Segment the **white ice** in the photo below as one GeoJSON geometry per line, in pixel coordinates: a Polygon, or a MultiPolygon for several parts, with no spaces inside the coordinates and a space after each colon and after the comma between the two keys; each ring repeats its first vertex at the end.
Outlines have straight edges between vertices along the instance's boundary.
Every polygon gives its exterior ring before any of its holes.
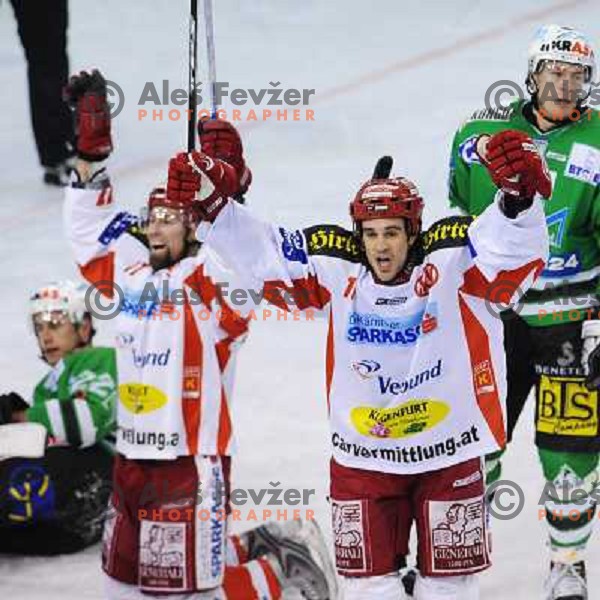
{"type": "MultiPolygon", "coordinates": [[[[284,88],[315,88],[310,107],[315,111],[315,121],[241,123],[247,155],[255,176],[249,200],[254,211],[267,218],[298,227],[319,222],[347,222],[348,202],[381,153],[393,154],[397,172],[415,179],[427,200],[427,223],[447,211],[446,184],[449,146],[454,129],[475,109],[483,107],[485,90],[496,80],[524,81],[527,42],[537,25],[555,22],[581,27],[598,40],[600,19],[595,2],[523,0],[402,0],[327,0],[218,0],[216,8],[218,79],[237,87],[262,89],[279,80],[284,88]]],[[[328,442],[324,388],[324,323],[278,322],[272,319],[257,323],[239,361],[235,414],[240,451],[235,464],[234,487],[263,488],[277,480],[286,488],[316,488],[316,499],[311,505],[324,529],[328,530],[327,489],[328,442]]],[[[26,317],[28,291],[39,282],[76,275],[61,229],[61,191],[43,187],[30,129],[25,64],[9,2],[0,4],[0,130],[1,134],[0,177],[1,269],[5,279],[0,308],[2,393],[13,389],[27,395],[44,371],[26,317]]],[[[115,152],[109,163],[119,198],[130,207],[139,207],[152,185],[163,178],[168,157],[185,146],[185,124],[168,121],[166,105],[163,121],[138,120],[138,102],[145,82],[169,80],[171,89],[187,87],[187,1],[71,1],[69,44],[72,70],[96,66],[125,90],[126,105],[114,123],[115,152]]],[[[543,523],[539,520],[536,500],[542,480],[532,440],[533,407],[529,405],[505,463],[505,475],[519,482],[526,492],[526,507],[515,520],[494,522],[494,566],[482,579],[482,598],[525,600],[540,598],[548,562],[543,523]]],[[[45,559],[0,558],[0,599],[101,599],[98,547],[75,556],[45,559]]],[[[591,598],[600,597],[600,541],[591,539],[589,555],[591,598]]],[[[109,331],[103,327],[100,340],[110,341],[109,331]]],[[[236,523],[239,530],[253,523],[236,523]]]]}

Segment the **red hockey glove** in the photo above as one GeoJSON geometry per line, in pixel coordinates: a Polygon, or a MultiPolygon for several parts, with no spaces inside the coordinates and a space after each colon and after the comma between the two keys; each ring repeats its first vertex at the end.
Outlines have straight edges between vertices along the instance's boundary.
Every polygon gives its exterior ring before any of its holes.
{"type": "Polygon", "coordinates": [[[230,123],[224,120],[204,118],[198,122],[198,131],[202,152],[213,158],[217,158],[226,162],[235,168],[239,181],[239,188],[235,195],[243,195],[250,186],[252,179],[251,171],[247,168],[243,155],[243,148],[241,138],[236,128],[230,123]]]}
{"type": "Polygon", "coordinates": [[[89,162],[101,161],[107,158],[113,149],[111,134],[110,112],[106,97],[106,82],[99,70],[94,70],[90,73],[83,71],[71,77],[63,93],[64,99],[75,112],[77,139],[77,153],[80,158],[89,162]]]}
{"type": "Polygon", "coordinates": [[[221,160],[212,158],[201,152],[195,151],[191,153],[180,153],[170,160],[169,164],[167,188],[167,201],[183,206],[190,205],[198,211],[199,216],[205,220],[212,222],[227,202],[227,198],[232,196],[238,189],[238,178],[234,167],[221,160]]]}
{"type": "Polygon", "coordinates": [[[537,191],[543,198],[550,198],[552,191],[552,182],[544,159],[540,154],[531,138],[523,132],[512,130],[506,130],[491,136],[481,136],[477,144],[477,152],[490,173],[495,185],[507,194],[506,200],[510,200],[510,196],[522,199],[533,199],[537,191]]]}

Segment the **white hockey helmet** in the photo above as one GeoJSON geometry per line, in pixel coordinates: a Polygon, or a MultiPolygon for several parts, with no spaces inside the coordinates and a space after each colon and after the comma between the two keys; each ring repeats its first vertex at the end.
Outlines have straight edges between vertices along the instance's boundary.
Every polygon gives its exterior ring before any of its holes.
{"type": "Polygon", "coordinates": [[[528,48],[528,75],[527,80],[529,92],[531,84],[531,75],[538,72],[544,61],[558,61],[583,66],[586,73],[585,81],[587,85],[594,81],[596,74],[596,67],[594,47],[589,38],[581,32],[572,28],[556,25],[545,25],[538,29],[528,48]]]}
{"type": "Polygon", "coordinates": [[[85,301],[85,285],[68,280],[53,282],[44,285],[35,290],[30,296],[29,311],[30,319],[40,313],[49,318],[55,312],[60,312],[66,315],[73,324],[78,324],[82,322],[85,315],[89,313],[85,301]]]}

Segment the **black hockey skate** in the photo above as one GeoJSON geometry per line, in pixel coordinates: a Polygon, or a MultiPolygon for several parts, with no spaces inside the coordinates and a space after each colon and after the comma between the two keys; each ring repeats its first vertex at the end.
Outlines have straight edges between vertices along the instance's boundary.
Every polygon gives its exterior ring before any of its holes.
{"type": "Polygon", "coordinates": [[[410,598],[414,597],[414,590],[416,583],[417,576],[417,572],[415,568],[408,568],[408,569],[401,571],[401,582],[404,588],[405,594],[410,598]]]}

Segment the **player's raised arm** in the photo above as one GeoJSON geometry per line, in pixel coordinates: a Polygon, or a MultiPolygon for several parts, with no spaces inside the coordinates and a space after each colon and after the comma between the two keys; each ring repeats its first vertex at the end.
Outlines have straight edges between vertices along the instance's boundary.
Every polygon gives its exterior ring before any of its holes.
{"type": "Polygon", "coordinates": [[[106,160],[113,150],[110,118],[106,95],[106,81],[99,71],[88,73],[83,71],[71,78],[65,93],[66,98],[75,113],[77,137],[77,165],[71,182],[66,191],[63,217],[66,234],[82,274],[91,283],[113,281],[115,253],[117,242],[125,260],[131,263],[147,255],[145,244],[136,226],[137,218],[124,211],[119,211],[113,202],[113,192],[106,166],[106,160]]]}
{"type": "Polygon", "coordinates": [[[194,196],[196,209],[203,219],[198,234],[209,249],[220,257],[226,265],[245,278],[255,288],[265,288],[265,295],[272,302],[283,308],[290,308],[289,293],[293,296],[294,308],[322,308],[328,303],[330,296],[329,292],[319,279],[315,265],[308,253],[307,242],[301,230],[290,231],[262,222],[232,199],[239,196],[247,187],[249,172],[245,165],[237,132],[227,123],[215,123],[210,129],[206,124],[203,136],[208,130],[210,143],[203,140],[202,148],[211,152],[212,156],[204,152],[181,153],[171,160],[169,167],[168,195],[175,197],[189,195],[194,196]]]}
{"type": "MultiPolygon", "coordinates": [[[[530,138],[521,132],[510,130],[493,135],[479,138],[476,149],[499,190],[496,199],[469,228],[468,233],[471,252],[477,271],[468,271],[465,276],[465,291],[488,298],[495,283],[502,282],[505,289],[510,282],[515,295],[525,292],[541,272],[548,255],[548,238],[541,198],[550,198],[552,186],[551,180],[543,159],[530,138]]],[[[512,298],[496,299],[511,302],[512,298]]]]}

